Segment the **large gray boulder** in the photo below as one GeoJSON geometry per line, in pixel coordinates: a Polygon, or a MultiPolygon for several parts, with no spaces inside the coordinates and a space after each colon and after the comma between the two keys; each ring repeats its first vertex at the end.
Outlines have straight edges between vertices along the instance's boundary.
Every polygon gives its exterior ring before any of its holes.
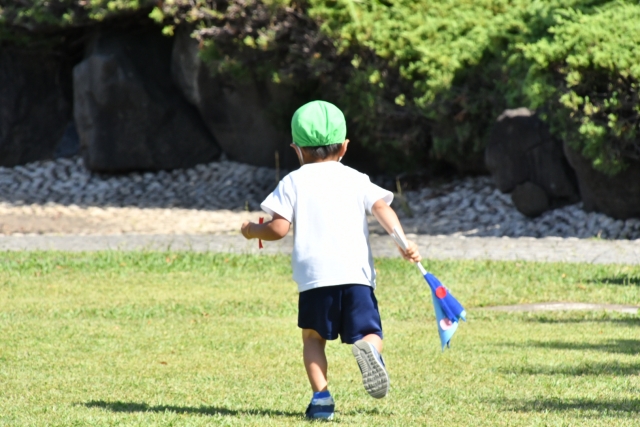
{"type": "Polygon", "coordinates": [[[187,102],[172,81],[170,71],[172,39],[163,36],[156,27],[112,33],[98,33],[90,45],[86,58],[73,69],[74,99],[74,117],[86,167],[94,171],[117,172],[136,170],[163,170],[189,167],[216,159],[221,154],[215,140],[208,131],[194,107],[187,102]]]}
{"type": "Polygon", "coordinates": [[[71,67],[62,55],[54,53],[33,52],[23,49],[5,49],[0,50],[0,166],[14,166],[34,161],[52,158],[71,118],[71,67]]]}
{"type": "Polygon", "coordinates": [[[497,120],[490,132],[485,153],[485,163],[497,187],[503,192],[513,192],[520,184],[531,183],[517,191],[518,205],[523,206],[527,204],[525,199],[527,194],[535,194],[537,200],[533,203],[537,209],[526,209],[525,214],[532,216],[539,214],[542,200],[538,190],[533,190],[534,186],[543,190],[549,199],[548,209],[566,204],[578,202],[579,197],[574,174],[564,155],[561,142],[552,137],[545,124],[538,118],[534,112],[525,108],[505,111],[497,120]]]}
{"type": "Polygon", "coordinates": [[[592,163],[565,143],[564,148],[567,158],[576,173],[584,209],[588,211],[598,211],[617,219],[640,218],[640,161],[634,161],[628,160],[629,165],[623,172],[611,177],[593,169],[592,163]]]}
{"type": "Polygon", "coordinates": [[[177,30],[172,56],[172,74],[175,82],[185,96],[199,111],[207,127],[215,137],[220,147],[230,159],[241,162],[259,166],[275,167],[276,151],[281,165],[284,169],[293,169],[299,165],[295,153],[289,146],[291,142],[290,123],[281,117],[291,117],[297,107],[295,91],[290,87],[253,77],[240,81],[213,75],[211,69],[200,59],[198,42],[190,36],[191,30],[187,27],[182,27],[177,30]]]}

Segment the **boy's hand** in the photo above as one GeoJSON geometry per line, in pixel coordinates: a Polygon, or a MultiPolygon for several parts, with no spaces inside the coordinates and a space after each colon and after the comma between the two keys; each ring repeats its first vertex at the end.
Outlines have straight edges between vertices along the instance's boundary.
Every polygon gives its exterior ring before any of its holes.
{"type": "Polygon", "coordinates": [[[398,246],[399,253],[400,252],[404,259],[415,263],[421,261],[421,256],[419,252],[417,244],[411,241],[408,241],[408,248],[405,252],[398,246]]]}
{"type": "Polygon", "coordinates": [[[251,226],[253,223],[249,221],[246,221],[242,224],[241,228],[241,232],[244,237],[249,240],[249,239],[253,239],[252,238],[249,233],[251,226]]]}
{"type": "Polygon", "coordinates": [[[291,223],[280,215],[275,214],[271,220],[258,224],[248,221],[243,222],[241,229],[242,235],[247,239],[260,239],[266,241],[273,241],[281,239],[289,232],[291,223]]]}

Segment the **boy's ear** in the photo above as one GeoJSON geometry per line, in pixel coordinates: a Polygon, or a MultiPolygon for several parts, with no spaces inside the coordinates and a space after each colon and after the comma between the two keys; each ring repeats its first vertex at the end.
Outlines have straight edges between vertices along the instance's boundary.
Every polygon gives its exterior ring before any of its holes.
{"type": "Polygon", "coordinates": [[[301,150],[296,144],[293,143],[289,145],[294,149],[298,158],[299,162],[301,166],[304,165],[304,161],[303,156],[301,150]]]}
{"type": "Polygon", "coordinates": [[[341,149],[339,153],[339,157],[342,158],[346,154],[349,142],[350,142],[349,139],[346,139],[343,143],[341,149]]]}

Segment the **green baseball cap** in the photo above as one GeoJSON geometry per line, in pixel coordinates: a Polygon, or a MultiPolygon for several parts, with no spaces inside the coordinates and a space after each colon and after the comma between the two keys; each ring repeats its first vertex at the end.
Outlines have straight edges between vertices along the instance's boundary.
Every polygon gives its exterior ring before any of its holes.
{"type": "Polygon", "coordinates": [[[291,123],[293,142],[300,147],[313,147],[330,145],[344,142],[346,138],[346,123],[344,115],[340,109],[333,104],[323,101],[312,101],[299,108],[294,114],[291,123]]]}

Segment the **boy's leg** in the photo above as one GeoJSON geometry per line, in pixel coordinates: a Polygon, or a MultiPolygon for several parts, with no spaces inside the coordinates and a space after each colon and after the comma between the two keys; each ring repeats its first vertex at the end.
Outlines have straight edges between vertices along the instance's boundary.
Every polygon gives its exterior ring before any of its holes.
{"type": "Polygon", "coordinates": [[[303,355],[305,367],[313,392],[313,397],[305,412],[306,417],[312,419],[316,419],[333,420],[335,408],[335,403],[327,388],[327,371],[328,365],[325,353],[326,340],[319,335],[314,329],[302,329],[303,347],[303,355]]]}
{"type": "Polygon", "coordinates": [[[303,358],[306,371],[313,393],[312,399],[305,412],[306,418],[331,420],[334,416],[335,402],[328,390],[327,372],[328,365],[325,353],[326,341],[337,338],[340,327],[340,286],[331,286],[312,289],[300,293],[299,300],[298,327],[302,329],[303,349],[303,358]]]}
{"type": "Polygon", "coordinates": [[[311,387],[314,392],[326,391],[328,386],[327,375],[328,364],[325,352],[326,340],[319,335],[314,329],[302,329],[303,349],[303,357],[305,367],[311,387]]]}
{"type": "Polygon", "coordinates": [[[389,390],[389,379],[383,358],[378,350],[381,346],[382,343],[378,336],[379,348],[369,340],[362,339],[355,342],[352,347],[352,352],[357,362],[362,375],[363,386],[370,395],[375,398],[381,398],[386,396],[389,390]]]}
{"type": "Polygon", "coordinates": [[[373,345],[379,353],[382,353],[383,347],[383,340],[376,334],[370,334],[365,336],[361,339],[373,345]]]}
{"type": "Polygon", "coordinates": [[[382,327],[376,299],[371,287],[359,285],[353,285],[345,291],[346,296],[343,300],[343,312],[345,319],[341,333],[344,342],[353,343],[352,352],[361,371],[364,389],[373,397],[381,398],[387,395],[389,388],[389,378],[381,353],[383,345],[382,336],[382,327]]]}

